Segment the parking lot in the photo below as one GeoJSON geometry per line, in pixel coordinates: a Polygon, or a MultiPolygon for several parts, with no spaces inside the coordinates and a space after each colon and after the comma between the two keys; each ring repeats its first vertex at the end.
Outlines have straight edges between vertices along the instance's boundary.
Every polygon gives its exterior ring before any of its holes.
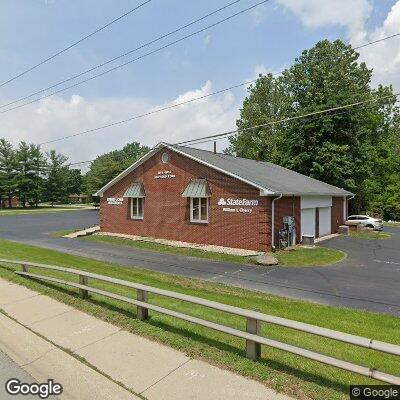
{"type": "Polygon", "coordinates": [[[392,237],[384,240],[365,240],[347,237],[339,237],[325,241],[321,245],[342,250],[349,254],[344,262],[326,267],[289,268],[285,267],[259,267],[181,256],[76,239],[67,239],[48,236],[50,232],[88,227],[98,223],[98,211],[87,210],[73,212],[50,214],[9,216],[0,218],[0,237],[11,240],[57,250],[68,253],[116,263],[129,267],[142,267],[157,271],[229,284],[279,295],[308,300],[321,303],[400,315],[400,228],[385,228],[386,232],[392,233],[392,237]]]}

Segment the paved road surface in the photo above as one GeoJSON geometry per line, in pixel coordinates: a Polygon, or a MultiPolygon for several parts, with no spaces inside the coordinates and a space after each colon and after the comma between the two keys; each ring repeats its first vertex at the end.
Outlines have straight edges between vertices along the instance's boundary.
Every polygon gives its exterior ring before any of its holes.
{"type": "MultiPolygon", "coordinates": [[[[19,396],[6,394],[5,385],[8,380],[12,378],[16,378],[25,383],[32,383],[37,382],[27,372],[20,367],[4,353],[0,350],[0,400],[23,400],[21,399],[29,400],[38,399],[38,396],[17,395],[19,396]]],[[[54,399],[54,396],[50,397],[54,399]]]]}
{"type": "Polygon", "coordinates": [[[341,249],[350,255],[344,262],[329,267],[313,268],[258,267],[181,256],[81,240],[49,237],[48,232],[59,230],[88,227],[98,223],[97,211],[81,211],[51,214],[0,217],[0,236],[8,239],[53,249],[73,254],[117,263],[126,266],[137,266],[168,273],[220,282],[279,295],[308,300],[325,304],[364,309],[400,316],[400,228],[387,228],[393,235],[391,239],[370,241],[344,237],[339,237],[323,242],[324,246],[341,249]]]}

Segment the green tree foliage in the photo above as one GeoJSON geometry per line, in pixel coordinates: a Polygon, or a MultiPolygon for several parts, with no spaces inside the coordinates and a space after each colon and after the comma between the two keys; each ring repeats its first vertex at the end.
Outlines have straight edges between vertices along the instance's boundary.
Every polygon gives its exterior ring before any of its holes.
{"type": "Polygon", "coordinates": [[[67,157],[61,154],[58,154],[55,150],[51,150],[51,151],[47,153],[48,161],[48,166],[47,179],[45,184],[46,188],[46,198],[51,202],[52,208],[55,202],[66,201],[68,194],[68,180],[70,176],[69,172],[68,167],[64,166],[65,162],[67,161],[67,157]]]}
{"type": "Polygon", "coordinates": [[[86,191],[89,196],[93,194],[107,183],[145,154],[150,150],[147,146],[142,146],[136,142],[132,143],[128,144],[121,150],[116,150],[97,157],[91,164],[90,168],[85,177],[85,181],[86,191]]]}
{"type": "Polygon", "coordinates": [[[38,177],[37,158],[37,147],[34,145],[29,145],[25,142],[21,142],[16,152],[16,179],[15,179],[18,196],[23,207],[28,203],[34,204],[37,194],[38,177]]]}
{"type": "Polygon", "coordinates": [[[67,158],[63,155],[57,153],[53,150],[44,155],[39,146],[21,142],[15,150],[10,142],[0,138],[0,201],[5,199],[11,209],[13,197],[17,197],[24,208],[26,205],[37,206],[40,201],[63,202],[67,202],[69,194],[81,194],[83,187],[83,178],[80,170],[76,169],[70,170],[65,164],[67,158]]]}
{"type": "Polygon", "coordinates": [[[338,40],[334,42],[325,40],[316,44],[313,48],[304,51],[280,77],[260,76],[256,83],[249,88],[249,93],[244,102],[237,125],[240,133],[230,139],[229,152],[241,156],[270,161],[331,184],[348,189],[357,195],[353,203],[354,211],[369,210],[374,204],[374,211],[379,208],[383,213],[385,200],[394,190],[384,194],[397,181],[387,169],[389,162],[392,171],[400,155],[393,150],[399,142],[399,137],[395,135],[398,113],[392,88],[380,86],[375,89],[371,88],[371,79],[372,71],[363,63],[358,61],[359,55],[351,47],[338,40]],[[365,100],[372,100],[365,105],[300,119],[294,117],[365,100]],[[375,97],[387,97],[383,100],[372,101],[375,97]],[[269,125],[254,129],[249,128],[262,124],[269,125]],[[274,123],[289,118],[293,120],[274,123]]]}
{"type": "Polygon", "coordinates": [[[68,195],[69,194],[75,194],[79,195],[79,194],[83,193],[84,189],[83,184],[83,177],[80,169],[72,169],[68,170],[66,182],[68,195]]]}
{"type": "Polygon", "coordinates": [[[14,194],[16,187],[15,181],[16,171],[16,155],[11,143],[10,143],[4,139],[0,139],[0,202],[2,198],[6,198],[8,202],[8,207],[12,208],[11,207],[12,198],[14,194]]]}

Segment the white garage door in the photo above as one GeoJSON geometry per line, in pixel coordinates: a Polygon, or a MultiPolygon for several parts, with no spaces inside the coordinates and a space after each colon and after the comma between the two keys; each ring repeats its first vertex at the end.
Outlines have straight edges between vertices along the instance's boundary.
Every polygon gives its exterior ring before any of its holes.
{"type": "Polygon", "coordinates": [[[315,212],[316,214],[315,208],[305,208],[301,210],[301,235],[311,236],[315,236],[315,212]]]}
{"type": "Polygon", "coordinates": [[[321,207],[323,208],[319,208],[319,236],[323,236],[331,234],[331,207],[321,207]]]}

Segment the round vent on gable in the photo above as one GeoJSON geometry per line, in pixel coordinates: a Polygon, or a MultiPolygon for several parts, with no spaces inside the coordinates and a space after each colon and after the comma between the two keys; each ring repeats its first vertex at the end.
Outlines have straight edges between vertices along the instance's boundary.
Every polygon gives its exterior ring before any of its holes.
{"type": "Polygon", "coordinates": [[[170,161],[170,157],[168,153],[166,152],[164,152],[161,157],[161,161],[164,163],[168,163],[170,161]]]}

